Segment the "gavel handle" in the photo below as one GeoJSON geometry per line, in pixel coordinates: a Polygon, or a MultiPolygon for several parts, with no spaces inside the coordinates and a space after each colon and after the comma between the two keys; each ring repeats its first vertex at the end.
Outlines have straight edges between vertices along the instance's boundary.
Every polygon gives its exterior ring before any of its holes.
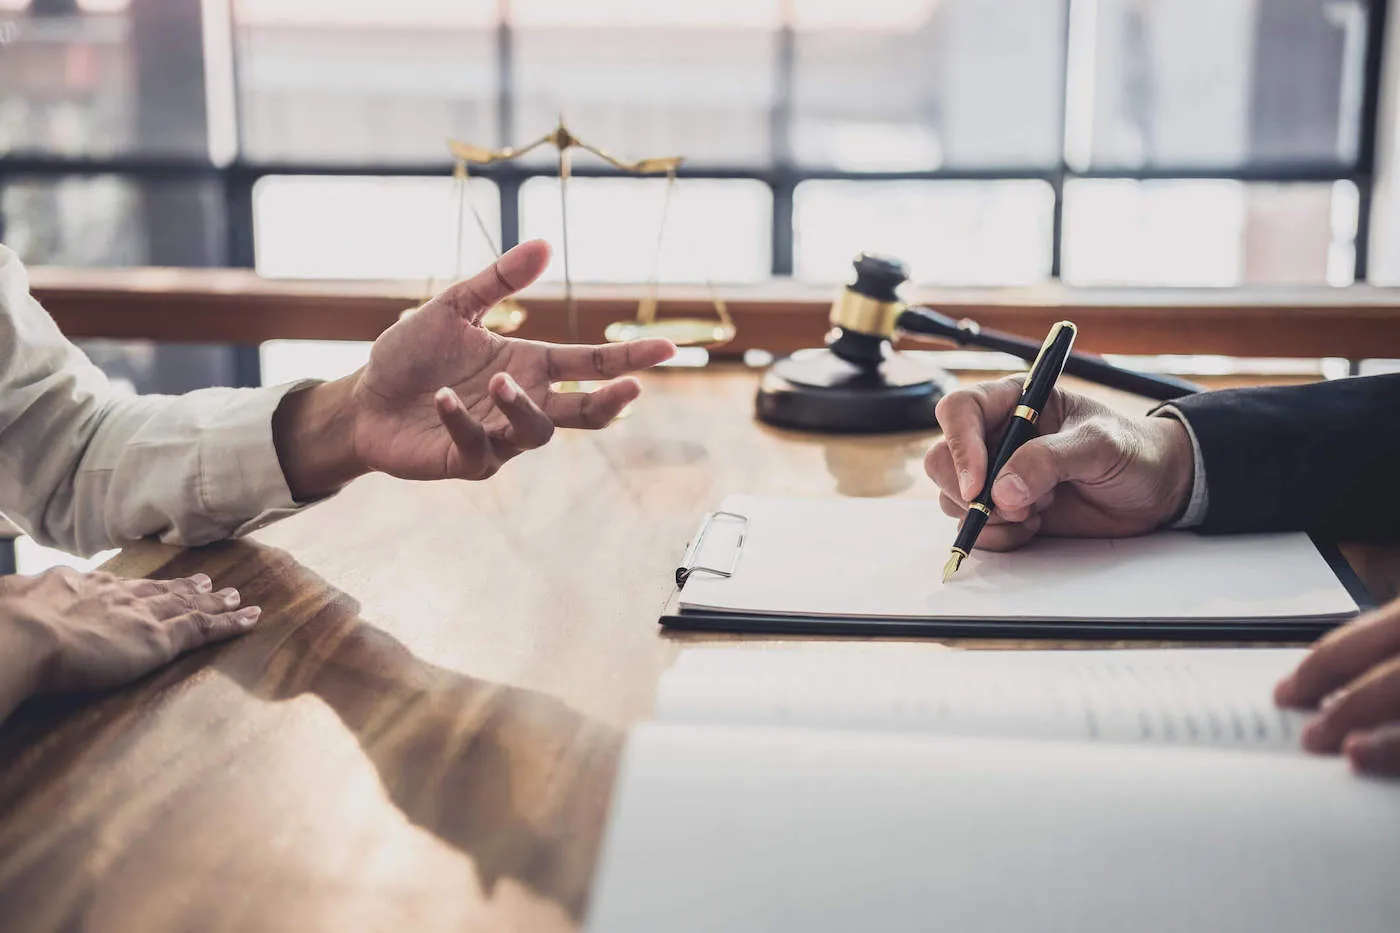
{"type": "MultiPolygon", "coordinates": [[[[957,321],[926,308],[912,307],[901,313],[896,323],[897,329],[951,341],[958,345],[1004,352],[1031,363],[1040,351],[1040,343],[1002,332],[984,330],[970,320],[957,321]]],[[[1065,373],[1112,388],[1161,401],[1168,401],[1203,391],[1201,387],[1188,381],[1169,376],[1144,373],[1116,366],[1101,357],[1076,351],[1071,353],[1064,368],[1065,373]]]]}

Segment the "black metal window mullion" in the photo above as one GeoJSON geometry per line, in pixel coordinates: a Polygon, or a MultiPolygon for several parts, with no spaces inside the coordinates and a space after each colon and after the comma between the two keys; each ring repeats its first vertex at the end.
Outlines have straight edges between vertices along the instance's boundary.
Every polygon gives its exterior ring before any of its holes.
{"type": "Polygon", "coordinates": [[[1388,16],[1389,0],[1371,0],[1368,7],[1364,69],[1355,184],[1358,190],[1357,228],[1354,243],[1354,282],[1365,282],[1369,276],[1369,261],[1372,209],[1379,140],[1378,126],[1380,97],[1384,66],[1385,38],[1388,16]]]}
{"type": "Polygon", "coordinates": [[[796,186],[803,179],[795,167],[792,139],[795,108],[796,66],[796,32],[791,4],[785,4],[783,20],[775,37],[774,84],[773,101],[769,117],[770,160],[773,166],[769,183],[772,204],[771,225],[771,275],[781,277],[792,276],[794,268],[794,201],[796,186]]]}

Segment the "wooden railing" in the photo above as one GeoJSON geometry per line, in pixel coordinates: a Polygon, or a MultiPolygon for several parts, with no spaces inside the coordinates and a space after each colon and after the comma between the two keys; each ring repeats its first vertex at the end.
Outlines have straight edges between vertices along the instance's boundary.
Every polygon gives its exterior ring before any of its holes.
{"type": "MultiPolygon", "coordinates": [[[[1400,358],[1400,288],[1279,287],[1232,289],[1078,289],[1047,285],[1027,288],[973,289],[910,289],[907,297],[957,317],[968,317],[989,328],[1040,338],[1054,321],[1067,318],[1079,323],[1083,350],[1129,354],[1217,354],[1252,357],[1400,358]]],[[[273,339],[371,340],[426,296],[423,282],[267,280],[245,270],[161,269],[66,269],[32,268],[32,290],[69,336],[144,339],[253,345],[273,339]]],[[[718,352],[732,356],[753,348],[783,353],[820,343],[828,327],[826,314],[837,289],[777,281],[755,286],[732,286],[719,289],[738,328],[738,338],[718,352]]],[[[636,286],[585,286],[577,289],[578,340],[600,342],[607,323],[633,317],[643,289],[636,286]]],[[[546,284],[529,288],[521,297],[530,314],[518,336],[557,341],[571,338],[561,286],[546,284]]],[[[693,316],[712,314],[706,289],[677,286],[662,289],[662,314],[693,316]]]]}

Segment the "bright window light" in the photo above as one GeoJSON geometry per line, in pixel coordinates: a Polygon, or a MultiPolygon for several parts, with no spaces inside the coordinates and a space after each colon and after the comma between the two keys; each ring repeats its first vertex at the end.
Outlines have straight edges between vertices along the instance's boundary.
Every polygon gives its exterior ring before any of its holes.
{"type": "Polygon", "coordinates": [[[854,255],[862,251],[889,254],[908,263],[915,282],[964,285],[1029,284],[1043,280],[1050,272],[1053,192],[1048,184],[1034,179],[996,182],[924,182],[811,181],[798,185],[794,202],[795,274],[800,278],[824,283],[848,280],[854,255]]]}
{"type": "MultiPolygon", "coordinates": [[[[749,180],[682,179],[675,182],[667,215],[658,271],[660,282],[748,282],[768,279],[771,267],[771,192],[764,183],[749,180]]],[[[571,274],[575,281],[614,282],[644,282],[650,279],[666,196],[665,179],[573,178],[568,183],[571,274]]],[[[544,177],[528,180],[521,188],[522,239],[544,238],[555,248],[555,258],[544,277],[555,281],[563,278],[559,179],[544,177]]]]}
{"type": "MultiPolygon", "coordinates": [[[[438,288],[453,276],[460,265],[455,258],[458,206],[452,178],[330,177],[267,176],[254,188],[255,267],[266,277],[434,279],[438,288]]],[[[495,256],[491,245],[500,241],[499,196],[495,184],[486,179],[472,178],[467,188],[489,235],[489,243],[469,209],[462,212],[462,273],[469,274],[488,265],[495,256]]]]}

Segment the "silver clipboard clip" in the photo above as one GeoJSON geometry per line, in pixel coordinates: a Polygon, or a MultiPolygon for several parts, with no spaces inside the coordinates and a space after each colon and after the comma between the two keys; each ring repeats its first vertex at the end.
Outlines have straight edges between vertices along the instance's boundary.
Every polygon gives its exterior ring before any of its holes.
{"type": "Polygon", "coordinates": [[[707,516],[698,533],[688,547],[675,574],[677,587],[683,587],[693,573],[707,573],[723,578],[731,577],[735,570],[746,539],[748,520],[747,516],[732,512],[714,511],[707,516]],[[735,548],[734,557],[727,569],[695,564],[707,534],[717,518],[741,523],[737,544],[735,548]]]}

